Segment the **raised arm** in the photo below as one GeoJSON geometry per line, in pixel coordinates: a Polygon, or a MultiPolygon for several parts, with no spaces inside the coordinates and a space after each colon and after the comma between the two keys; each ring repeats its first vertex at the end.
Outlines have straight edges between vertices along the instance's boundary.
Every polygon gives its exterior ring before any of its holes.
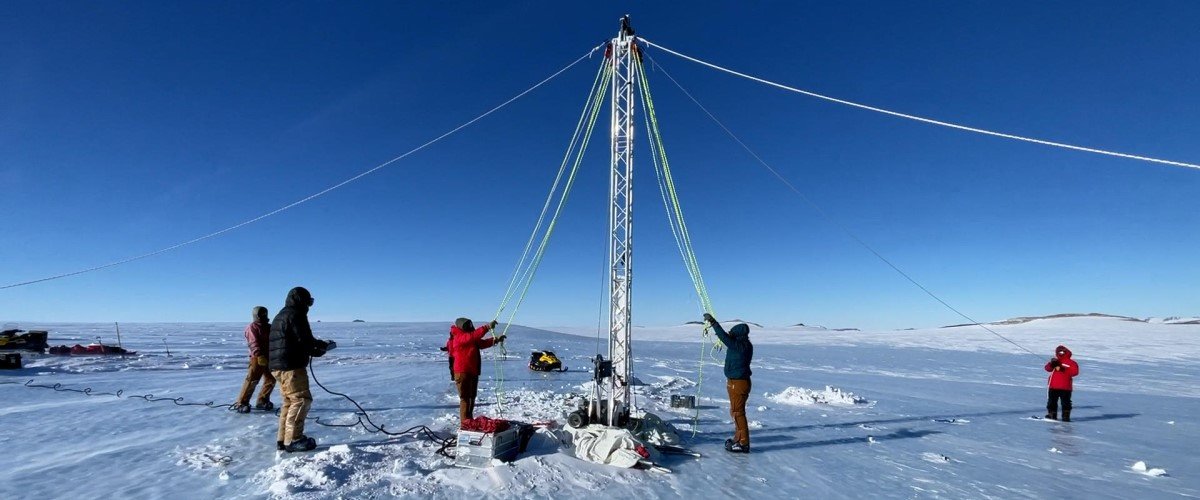
{"type": "Polygon", "coordinates": [[[727,348],[734,346],[734,341],[723,328],[720,323],[716,321],[714,317],[706,313],[704,317],[706,321],[708,321],[714,332],[721,341],[727,348]]]}

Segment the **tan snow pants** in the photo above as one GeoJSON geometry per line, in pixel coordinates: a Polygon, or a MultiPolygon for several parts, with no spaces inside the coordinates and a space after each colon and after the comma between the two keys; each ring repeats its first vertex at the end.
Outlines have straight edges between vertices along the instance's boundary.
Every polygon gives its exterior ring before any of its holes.
{"type": "Polygon", "coordinates": [[[478,384],[479,376],[465,373],[454,373],[454,380],[460,396],[460,423],[473,418],[473,412],[477,395],[478,384]]]}
{"type": "Polygon", "coordinates": [[[256,358],[251,357],[247,374],[240,393],[237,399],[237,404],[242,405],[248,405],[251,397],[260,379],[264,382],[256,402],[261,403],[269,401],[272,392],[276,384],[276,379],[271,373],[267,366],[260,365],[256,362],[256,358]]]}
{"type": "Polygon", "coordinates": [[[271,372],[281,385],[282,401],[279,417],[279,427],[277,435],[277,441],[282,441],[285,446],[304,435],[305,421],[313,400],[309,387],[307,372],[303,368],[294,370],[278,370],[271,372]]]}

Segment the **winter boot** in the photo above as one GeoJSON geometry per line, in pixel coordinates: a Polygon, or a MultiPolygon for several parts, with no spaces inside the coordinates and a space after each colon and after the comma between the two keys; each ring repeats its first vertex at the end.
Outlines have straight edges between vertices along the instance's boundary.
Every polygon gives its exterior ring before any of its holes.
{"type": "Polygon", "coordinates": [[[245,414],[246,413],[250,413],[251,409],[248,404],[237,404],[232,408],[239,413],[245,414]]]}
{"type": "Polygon", "coordinates": [[[286,449],[285,445],[284,445],[283,441],[277,441],[277,451],[285,451],[286,449]]]}
{"type": "Polygon", "coordinates": [[[315,439],[308,437],[304,437],[304,438],[296,440],[286,446],[285,450],[289,453],[311,451],[316,447],[315,439]]]}
{"type": "Polygon", "coordinates": [[[1058,420],[1057,417],[1056,413],[1047,413],[1044,417],[1044,419],[1051,420],[1058,420]]]}
{"type": "Polygon", "coordinates": [[[747,445],[735,442],[731,439],[727,439],[725,443],[725,449],[732,453],[749,453],[749,445],[747,445]]]}
{"type": "Polygon", "coordinates": [[[255,404],[254,408],[258,410],[264,410],[269,411],[275,408],[272,402],[268,400],[264,401],[260,401],[255,404]]]}
{"type": "Polygon", "coordinates": [[[1071,411],[1070,409],[1064,409],[1062,413],[1062,421],[1065,422],[1069,422],[1071,421],[1070,417],[1071,411]]]}

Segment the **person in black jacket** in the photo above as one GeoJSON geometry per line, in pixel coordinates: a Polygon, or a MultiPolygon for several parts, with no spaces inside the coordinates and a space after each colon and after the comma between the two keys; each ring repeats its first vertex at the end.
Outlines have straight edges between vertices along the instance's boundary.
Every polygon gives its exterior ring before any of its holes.
{"type": "Polygon", "coordinates": [[[750,366],[753,355],[753,346],[749,339],[749,327],[743,322],[732,327],[727,333],[711,314],[705,313],[704,318],[711,326],[718,337],[727,348],[724,369],[727,380],[727,390],[730,400],[730,412],[735,424],[735,438],[725,440],[725,447],[727,451],[738,453],[748,453],[750,449],[749,431],[745,409],[751,389],[751,371],[750,366]]]}
{"type": "Polygon", "coordinates": [[[316,447],[315,439],[304,435],[305,420],[313,400],[306,370],[311,356],[323,356],[328,343],[314,338],[307,316],[309,309],[315,302],[309,291],[302,287],[295,287],[289,291],[285,307],[280,310],[272,322],[269,340],[269,367],[273,375],[280,383],[283,400],[279,415],[279,427],[277,435],[277,449],[290,452],[309,451],[316,447]]]}

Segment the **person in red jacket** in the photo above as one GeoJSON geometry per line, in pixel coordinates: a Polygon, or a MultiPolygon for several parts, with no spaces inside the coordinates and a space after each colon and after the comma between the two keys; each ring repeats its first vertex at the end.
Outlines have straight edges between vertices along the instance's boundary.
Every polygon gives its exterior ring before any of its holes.
{"type": "Polygon", "coordinates": [[[487,325],[475,328],[471,320],[467,318],[458,318],[450,330],[450,337],[445,348],[452,359],[453,378],[460,397],[460,423],[472,419],[478,387],[478,381],[481,371],[481,361],[480,350],[492,347],[495,343],[504,343],[506,335],[484,339],[484,335],[495,328],[497,322],[494,320],[487,325]]]}
{"type": "Polygon", "coordinates": [[[263,385],[254,407],[261,410],[271,410],[275,408],[269,398],[277,382],[268,369],[268,340],[271,328],[267,309],[262,306],[255,306],[252,311],[253,320],[246,328],[244,332],[250,354],[249,367],[242,389],[235,404],[234,409],[240,413],[249,413],[251,409],[249,404],[250,398],[261,378],[263,385]]]}
{"type": "Polygon", "coordinates": [[[1060,345],[1056,348],[1055,356],[1045,365],[1044,369],[1051,374],[1048,379],[1048,398],[1047,407],[1048,413],[1045,418],[1054,420],[1058,420],[1057,411],[1061,399],[1063,409],[1062,421],[1069,423],[1072,405],[1071,398],[1073,388],[1072,379],[1079,374],[1079,365],[1072,358],[1072,353],[1066,346],[1060,345]]]}

